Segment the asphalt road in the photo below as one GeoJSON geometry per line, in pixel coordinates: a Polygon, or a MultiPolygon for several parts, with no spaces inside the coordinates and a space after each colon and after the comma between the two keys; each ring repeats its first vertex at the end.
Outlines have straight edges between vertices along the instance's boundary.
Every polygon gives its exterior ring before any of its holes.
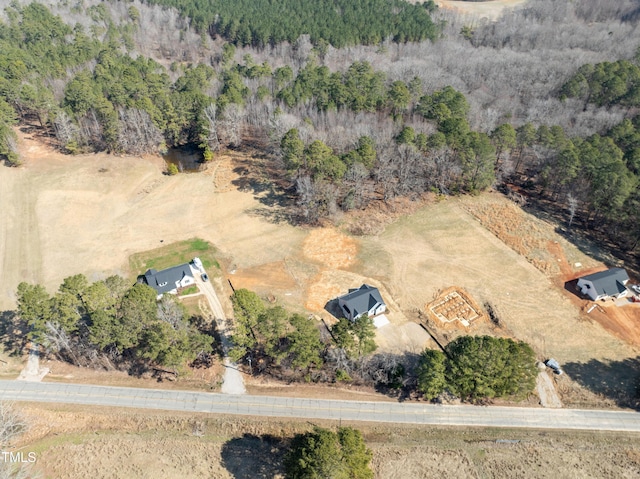
{"type": "Polygon", "coordinates": [[[640,413],[616,411],[466,406],[442,406],[415,403],[371,402],[240,395],[229,395],[206,393],[54,383],[34,383],[14,381],[0,381],[0,400],[79,404],[237,415],[400,423],[454,426],[473,426],[552,429],[569,429],[640,432],[640,413]]]}

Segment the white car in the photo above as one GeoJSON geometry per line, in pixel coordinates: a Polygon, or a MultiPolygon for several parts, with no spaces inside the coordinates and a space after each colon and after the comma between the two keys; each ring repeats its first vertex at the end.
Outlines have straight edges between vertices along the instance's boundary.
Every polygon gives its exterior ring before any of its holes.
{"type": "Polygon", "coordinates": [[[204,273],[204,269],[203,265],[201,261],[198,257],[195,257],[192,261],[192,262],[197,269],[202,273],[204,273]]]}
{"type": "Polygon", "coordinates": [[[635,292],[639,294],[640,294],[640,285],[631,285],[631,289],[635,292]]]}

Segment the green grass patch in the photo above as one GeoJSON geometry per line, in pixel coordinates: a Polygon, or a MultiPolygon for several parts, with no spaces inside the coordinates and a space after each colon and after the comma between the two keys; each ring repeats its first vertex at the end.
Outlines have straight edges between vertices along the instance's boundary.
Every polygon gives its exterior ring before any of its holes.
{"type": "Polygon", "coordinates": [[[191,294],[195,294],[199,292],[197,285],[192,285],[180,291],[179,295],[182,296],[190,295],[191,294]]]}
{"type": "MultiPolygon", "coordinates": [[[[216,259],[217,249],[208,242],[199,238],[191,239],[170,244],[151,250],[131,255],[129,259],[129,265],[131,273],[136,276],[143,273],[149,269],[163,270],[170,267],[189,262],[195,257],[199,257],[207,270],[214,268],[220,271],[220,265],[216,259]]],[[[216,271],[210,271],[211,274],[216,274],[216,271]]]]}

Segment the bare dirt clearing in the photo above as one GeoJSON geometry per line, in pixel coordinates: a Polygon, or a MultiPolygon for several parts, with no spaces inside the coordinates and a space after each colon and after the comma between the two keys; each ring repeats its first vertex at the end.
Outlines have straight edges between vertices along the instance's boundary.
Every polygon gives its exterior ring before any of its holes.
{"type": "MultiPolygon", "coordinates": [[[[37,453],[35,469],[46,477],[84,478],[119,477],[131,479],[146,478],[283,478],[282,460],[286,449],[286,439],[313,426],[307,422],[282,421],[252,418],[226,418],[209,415],[142,411],[128,411],[82,406],[29,405],[23,408],[32,426],[19,445],[22,451],[37,453]]],[[[400,427],[384,424],[348,424],[361,430],[367,444],[373,451],[372,467],[378,479],[446,477],[492,478],[511,477],[544,478],[553,477],[637,477],[640,472],[640,452],[637,435],[587,432],[541,432],[525,430],[421,427],[404,425],[400,427]]],[[[317,426],[336,427],[336,423],[316,421],[317,426]]]]}
{"type": "Polygon", "coordinates": [[[490,20],[496,20],[505,10],[514,8],[524,4],[527,0],[496,0],[472,2],[470,1],[448,0],[435,0],[435,2],[440,8],[452,10],[458,13],[480,18],[486,18],[490,20]]]}

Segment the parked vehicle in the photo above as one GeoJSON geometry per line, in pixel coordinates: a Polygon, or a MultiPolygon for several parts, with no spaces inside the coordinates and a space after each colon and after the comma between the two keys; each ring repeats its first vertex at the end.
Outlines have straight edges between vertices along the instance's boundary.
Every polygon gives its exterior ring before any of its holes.
{"type": "Polygon", "coordinates": [[[545,361],[545,365],[553,370],[555,374],[560,375],[564,374],[563,373],[562,368],[561,370],[559,363],[554,359],[552,358],[545,361]]]}
{"type": "Polygon", "coordinates": [[[204,273],[204,269],[203,265],[201,261],[198,257],[195,257],[192,261],[192,262],[197,269],[201,272],[204,273]]]}
{"type": "Polygon", "coordinates": [[[634,284],[635,285],[631,285],[631,289],[635,292],[639,294],[640,294],[640,285],[634,284]]]}
{"type": "Polygon", "coordinates": [[[206,273],[202,273],[201,275],[201,279],[205,282],[207,282],[209,279],[208,275],[206,273]]]}

